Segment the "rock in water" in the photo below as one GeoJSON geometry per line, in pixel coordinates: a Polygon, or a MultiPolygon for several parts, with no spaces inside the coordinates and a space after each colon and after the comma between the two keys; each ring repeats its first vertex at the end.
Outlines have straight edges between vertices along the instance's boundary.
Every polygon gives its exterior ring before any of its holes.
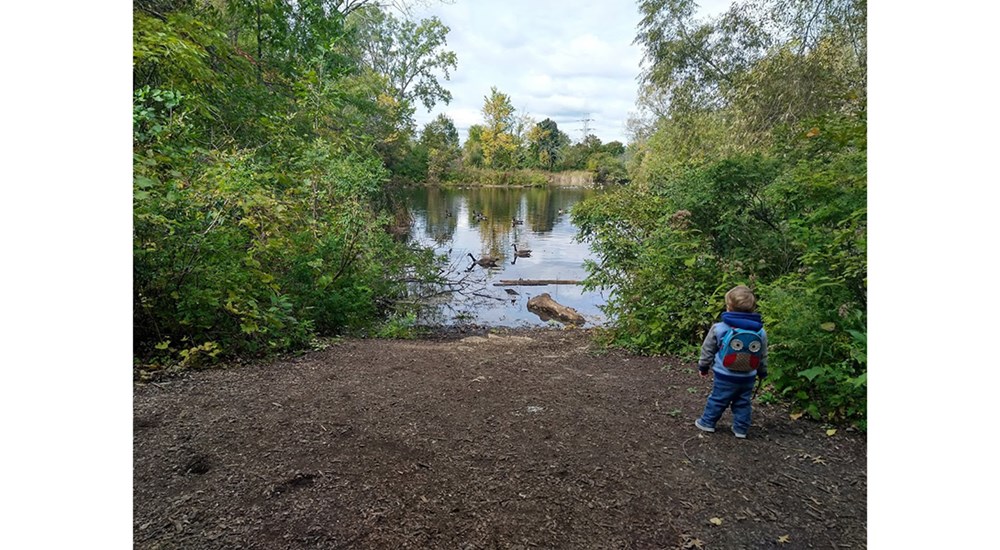
{"type": "Polygon", "coordinates": [[[565,323],[570,323],[576,325],[581,325],[585,323],[585,318],[574,309],[560,304],[553,300],[548,293],[544,293],[530,299],[527,305],[528,309],[537,314],[545,320],[549,317],[555,318],[565,323]]]}

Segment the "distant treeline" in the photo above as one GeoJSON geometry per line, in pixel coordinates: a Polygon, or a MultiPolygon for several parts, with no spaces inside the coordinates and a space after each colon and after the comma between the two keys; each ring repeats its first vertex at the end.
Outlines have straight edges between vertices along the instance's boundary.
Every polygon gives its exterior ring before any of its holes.
{"type": "Polygon", "coordinates": [[[441,114],[424,126],[418,138],[410,140],[401,150],[404,156],[393,160],[389,166],[398,179],[408,182],[531,185],[544,185],[547,179],[543,172],[564,171],[590,171],[596,184],[624,183],[628,178],[625,167],[626,147],[619,141],[605,143],[592,134],[575,144],[549,117],[537,123],[529,115],[515,112],[510,97],[494,88],[484,100],[482,111],[486,123],[469,127],[467,138],[460,146],[458,133],[451,118],[441,114]]]}

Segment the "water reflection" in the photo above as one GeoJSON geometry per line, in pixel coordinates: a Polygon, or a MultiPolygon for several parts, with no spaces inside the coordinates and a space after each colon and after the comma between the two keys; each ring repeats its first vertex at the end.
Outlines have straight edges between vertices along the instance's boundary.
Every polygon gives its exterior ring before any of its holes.
{"type": "Polygon", "coordinates": [[[495,326],[543,326],[549,323],[526,309],[528,298],[547,292],[553,299],[580,312],[587,320],[588,326],[604,324],[604,316],[597,306],[606,300],[600,292],[584,292],[579,285],[515,286],[494,286],[499,280],[539,279],[582,280],[586,274],[582,261],[592,258],[588,246],[574,241],[576,229],[571,222],[569,213],[573,205],[596,192],[590,189],[561,187],[541,188],[410,188],[403,193],[412,218],[409,238],[434,249],[447,258],[449,279],[456,283],[448,292],[437,296],[434,311],[428,312],[422,322],[433,324],[473,323],[495,326]],[[520,249],[530,249],[530,255],[515,255],[514,244],[520,249]],[[472,261],[470,254],[478,261],[486,257],[496,260],[494,264],[472,261]]]}

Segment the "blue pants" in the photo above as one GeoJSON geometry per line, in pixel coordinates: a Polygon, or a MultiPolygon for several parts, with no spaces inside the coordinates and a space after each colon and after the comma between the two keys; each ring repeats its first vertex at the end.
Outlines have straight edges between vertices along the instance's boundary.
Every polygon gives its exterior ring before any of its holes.
{"type": "Polygon", "coordinates": [[[712,391],[708,398],[704,412],[700,420],[701,424],[714,428],[717,422],[727,408],[731,407],[733,415],[733,428],[737,433],[746,434],[751,424],[751,416],[752,412],[751,403],[754,386],[754,379],[750,379],[748,383],[737,383],[721,380],[715,376],[712,391]]]}

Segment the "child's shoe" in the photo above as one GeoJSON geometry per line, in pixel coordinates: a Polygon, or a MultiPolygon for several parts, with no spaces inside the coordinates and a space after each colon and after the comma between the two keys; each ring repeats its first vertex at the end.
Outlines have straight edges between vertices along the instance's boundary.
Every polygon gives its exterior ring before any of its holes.
{"type": "Polygon", "coordinates": [[[695,420],[694,425],[701,430],[707,432],[712,433],[716,432],[714,427],[710,427],[702,424],[700,418],[695,420]]]}
{"type": "Polygon", "coordinates": [[[742,439],[746,439],[747,435],[746,433],[741,433],[736,431],[735,427],[731,427],[732,431],[737,438],[742,439]]]}

